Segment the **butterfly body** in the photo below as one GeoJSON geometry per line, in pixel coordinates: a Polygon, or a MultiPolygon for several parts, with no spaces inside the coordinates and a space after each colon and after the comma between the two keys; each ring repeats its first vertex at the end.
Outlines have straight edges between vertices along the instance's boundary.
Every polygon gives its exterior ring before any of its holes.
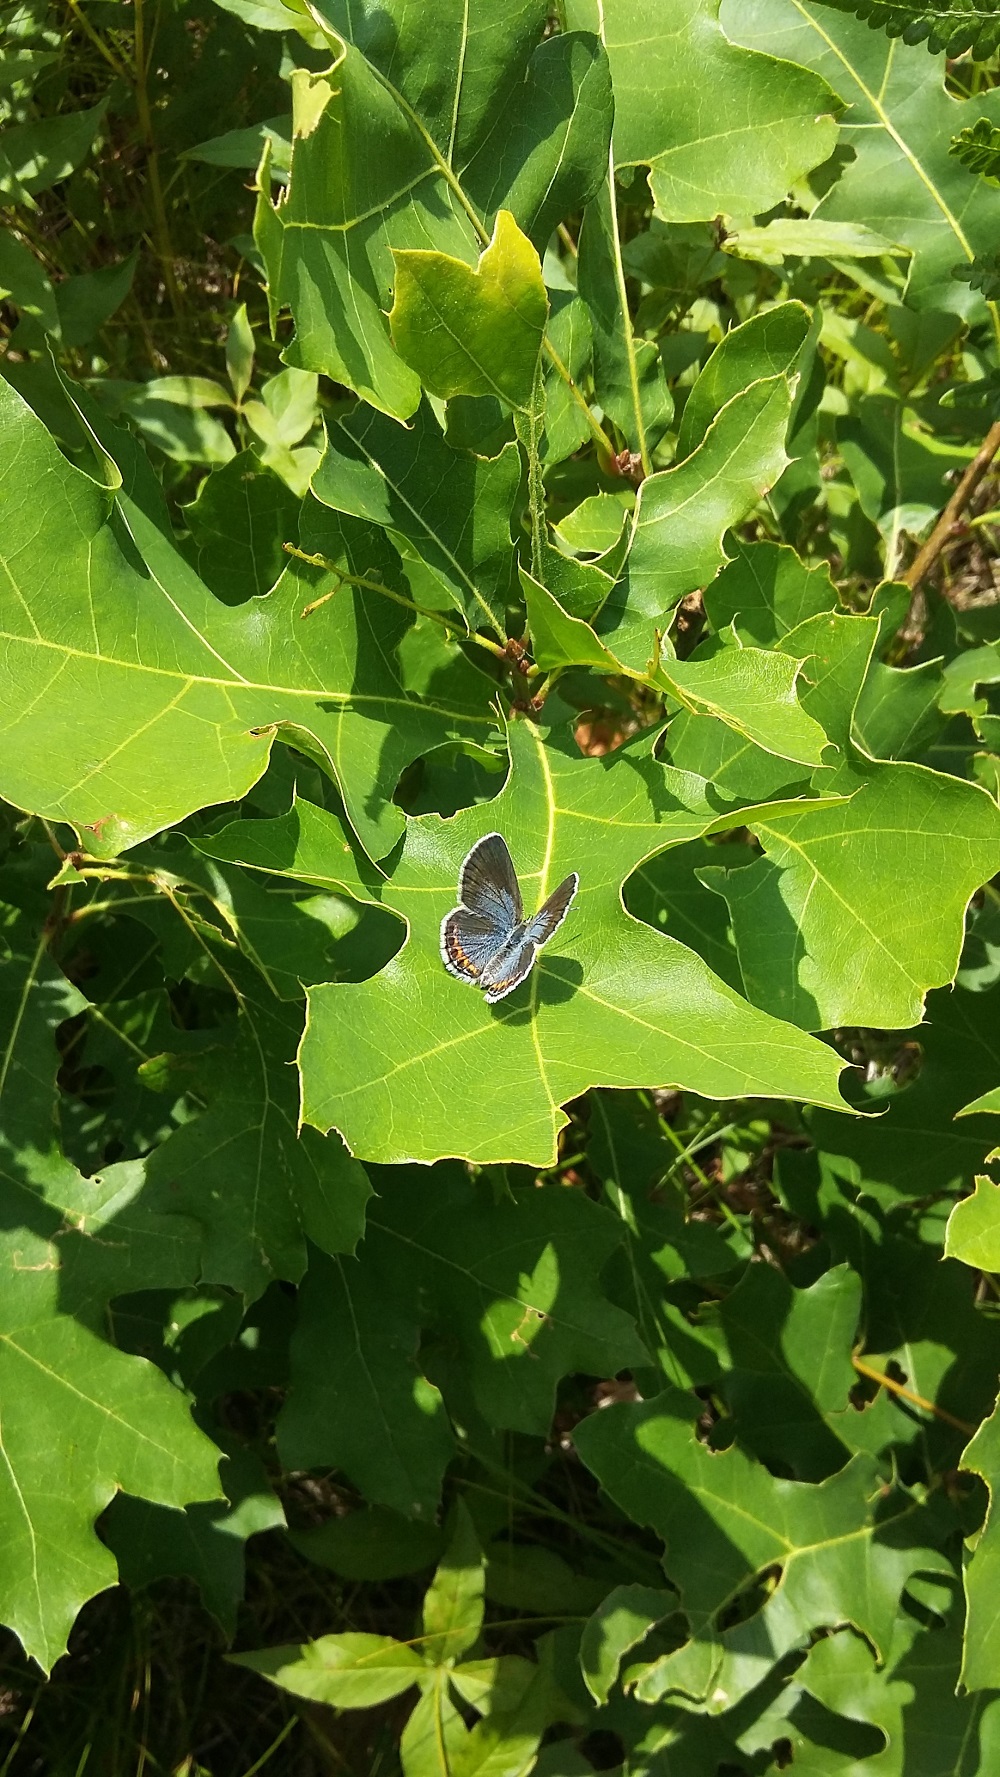
{"type": "Polygon", "coordinates": [[[482,989],[487,1003],[495,1004],[518,986],[529,974],[540,948],[562,924],[580,882],[576,872],[565,878],[535,914],[525,918],[520,888],[506,842],[498,832],[480,839],[470,850],[461,868],[458,890],[460,904],[447,915],[441,925],[441,957],[449,973],[482,989]]]}

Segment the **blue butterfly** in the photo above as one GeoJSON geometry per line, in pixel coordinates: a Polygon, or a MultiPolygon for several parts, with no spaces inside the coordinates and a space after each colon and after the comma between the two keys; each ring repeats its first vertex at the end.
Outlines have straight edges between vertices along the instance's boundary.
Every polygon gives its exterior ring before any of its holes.
{"type": "Polygon", "coordinates": [[[441,957],[450,974],[482,988],[487,1004],[493,1005],[514,990],[530,973],[539,948],[551,938],[566,916],[580,882],[576,871],[565,878],[535,914],[525,919],[521,893],[508,847],[500,833],[490,833],[478,841],[468,853],[461,868],[458,890],[460,905],[447,914],[442,923],[440,939],[441,957]]]}

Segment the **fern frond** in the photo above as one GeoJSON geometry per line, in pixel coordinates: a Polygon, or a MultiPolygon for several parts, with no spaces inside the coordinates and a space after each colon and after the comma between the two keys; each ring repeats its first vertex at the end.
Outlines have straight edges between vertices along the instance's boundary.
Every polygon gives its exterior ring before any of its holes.
{"type": "Polygon", "coordinates": [[[822,0],[822,4],[863,19],[874,28],[882,28],[890,37],[900,37],[908,44],[926,43],[932,52],[947,51],[952,57],[970,50],[975,59],[984,60],[991,56],[1000,44],[1000,0],[863,0],[862,0],[822,0]]]}
{"type": "Polygon", "coordinates": [[[953,275],[969,282],[973,289],[979,290],[988,301],[1000,301],[1000,251],[993,251],[977,256],[968,266],[956,267],[953,275]]]}
{"type": "Polygon", "coordinates": [[[972,172],[995,182],[1000,180],[1000,127],[981,117],[975,125],[967,127],[951,140],[950,153],[972,172]]]}

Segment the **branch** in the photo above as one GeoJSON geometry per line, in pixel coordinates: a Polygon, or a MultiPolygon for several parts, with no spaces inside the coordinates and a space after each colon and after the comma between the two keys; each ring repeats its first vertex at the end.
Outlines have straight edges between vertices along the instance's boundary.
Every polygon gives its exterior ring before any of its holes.
{"type": "Polygon", "coordinates": [[[901,579],[915,593],[946,545],[953,537],[973,492],[990,467],[1000,446],[1000,420],[990,428],[979,451],[968,465],[928,539],[922,546],[901,579]]]}
{"type": "Polygon", "coordinates": [[[870,1366],[854,1353],[851,1361],[856,1371],[902,1399],[932,1414],[970,1437],[978,1427],[957,1417],[928,1399],[904,1386],[885,1374],[870,1366]]]}

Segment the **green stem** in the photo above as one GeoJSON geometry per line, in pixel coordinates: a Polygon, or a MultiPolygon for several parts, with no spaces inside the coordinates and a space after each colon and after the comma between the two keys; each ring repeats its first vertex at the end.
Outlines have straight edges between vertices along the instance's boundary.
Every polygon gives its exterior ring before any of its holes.
{"type": "Polygon", "coordinates": [[[635,347],[622,258],[615,185],[613,148],[609,155],[608,190],[615,279],[622,318],[631,397],[634,416],[635,434],[644,473],[647,477],[653,473],[642,411],[635,347]]]}
{"type": "Polygon", "coordinates": [[[517,414],[515,418],[518,435],[525,449],[528,461],[528,495],[531,532],[531,548],[532,576],[541,585],[545,584],[544,554],[546,537],[545,491],[541,458],[541,442],[544,429],[544,384],[541,363],[539,359],[533,386],[530,406],[526,414],[517,414]]]}
{"type": "Polygon", "coordinates": [[[134,87],[139,125],[145,151],[153,216],[153,230],[157,253],[161,261],[164,283],[175,317],[180,313],[180,295],[174,268],[175,258],[165,208],[147,84],[152,43],[147,49],[143,8],[145,0],[134,0],[134,46],[135,74],[134,87]]]}
{"type": "MultiPolygon", "coordinates": [[[[489,1473],[493,1473],[507,1484],[504,1492],[471,1479],[460,1479],[458,1484],[468,1491],[480,1492],[505,1501],[516,1496],[522,1506],[533,1515],[551,1519],[574,1531],[582,1540],[587,1541],[611,1555],[624,1565],[627,1560],[626,1545],[608,1533],[597,1530],[583,1518],[568,1513],[527,1484],[514,1477],[499,1464],[494,1462],[480,1449],[472,1449],[469,1454],[489,1473]]],[[[633,1564],[633,1571],[639,1571],[638,1564],[633,1564]]]]}
{"type": "Polygon", "coordinates": [[[74,19],[84,33],[111,68],[117,77],[122,79],[128,85],[134,85],[133,80],[128,70],[118,59],[91,23],[77,0],[65,0],[74,19]]]}
{"type": "Polygon", "coordinates": [[[595,443],[605,451],[610,458],[617,454],[614,442],[592,412],[589,404],[553,345],[546,335],[543,342],[543,347],[546,357],[565,384],[585,419],[595,443]]]}
{"type": "Polygon", "coordinates": [[[363,589],[375,591],[403,607],[440,625],[460,639],[472,641],[506,662],[507,658],[506,650],[497,643],[472,631],[464,624],[440,612],[419,604],[372,576],[356,575],[342,569],[323,555],[305,551],[287,541],[283,545],[284,552],[296,559],[337,576],[338,585],[302,608],[300,616],[306,618],[334,597],[342,584],[353,585],[363,589]]]}

